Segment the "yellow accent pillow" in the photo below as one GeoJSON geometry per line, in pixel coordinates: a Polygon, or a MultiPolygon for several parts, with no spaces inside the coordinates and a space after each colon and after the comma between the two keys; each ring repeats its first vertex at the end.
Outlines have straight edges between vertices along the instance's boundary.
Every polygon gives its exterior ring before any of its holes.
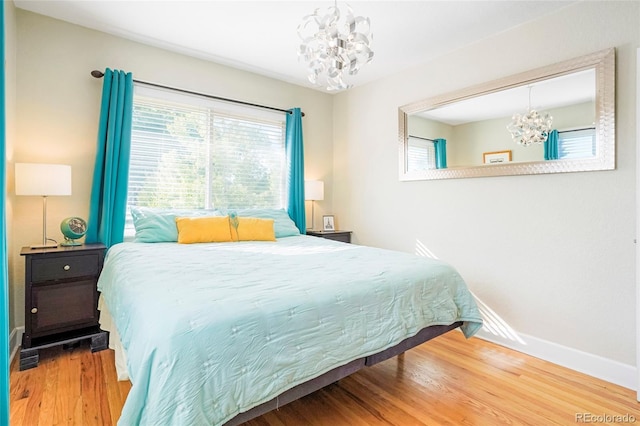
{"type": "Polygon", "coordinates": [[[268,219],[245,217],[237,217],[230,221],[231,238],[235,241],[276,241],[274,225],[274,219],[268,219]],[[237,222],[237,228],[233,225],[237,222]]]}
{"type": "Polygon", "coordinates": [[[175,219],[178,232],[178,243],[184,244],[214,242],[229,242],[233,241],[231,237],[229,218],[228,216],[216,216],[212,217],[177,217],[175,219]]]}

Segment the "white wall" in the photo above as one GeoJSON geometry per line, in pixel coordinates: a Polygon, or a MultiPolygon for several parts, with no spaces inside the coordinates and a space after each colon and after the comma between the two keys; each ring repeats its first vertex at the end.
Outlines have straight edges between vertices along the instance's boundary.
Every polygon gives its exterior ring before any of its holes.
{"type": "Polygon", "coordinates": [[[433,62],[337,95],[334,104],[334,211],[343,219],[342,228],[353,230],[356,243],[414,252],[420,243],[440,258],[457,267],[479,300],[517,333],[620,364],[627,372],[635,366],[635,179],[636,164],[635,145],[635,53],[640,41],[640,2],[579,2],[539,21],[521,26],[442,57],[433,62]],[[613,171],[405,182],[398,181],[398,107],[423,99],[576,57],[616,46],[616,123],[617,169],[613,171]]]}
{"type": "MultiPolygon", "coordinates": [[[[62,239],[58,224],[64,217],[75,215],[87,218],[94,159],[102,82],[90,76],[90,70],[120,69],[132,72],[136,79],[279,108],[300,107],[306,115],[303,119],[305,150],[305,173],[307,178],[324,180],[330,189],[332,176],[332,96],[320,92],[144,45],[21,10],[17,10],[17,134],[12,161],[72,164],[72,197],[51,197],[48,202],[48,228],[51,238],[62,239]]],[[[19,256],[20,247],[41,240],[42,200],[37,197],[13,197],[13,163],[8,166],[10,180],[9,193],[15,208],[14,218],[9,224],[14,233],[14,240],[9,248],[13,270],[10,278],[14,305],[12,321],[17,326],[24,325],[24,259],[19,256]]],[[[330,191],[326,191],[327,201],[316,201],[315,218],[331,210],[330,191]]]]}

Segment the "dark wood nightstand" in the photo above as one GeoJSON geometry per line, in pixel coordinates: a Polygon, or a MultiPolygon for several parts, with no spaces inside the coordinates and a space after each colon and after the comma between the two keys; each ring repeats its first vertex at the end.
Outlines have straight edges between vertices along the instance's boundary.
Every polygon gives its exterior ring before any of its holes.
{"type": "Polygon", "coordinates": [[[90,338],[92,352],[106,349],[108,344],[108,333],[99,329],[97,304],[98,300],[97,281],[102,268],[106,246],[102,244],[87,244],[79,246],[33,249],[24,246],[19,254],[25,257],[25,327],[20,354],[20,370],[37,367],[39,360],[38,350],[62,344],[72,346],[81,340],[90,338]]]}
{"type": "Polygon", "coordinates": [[[307,230],[305,234],[312,236],[321,237],[327,239],[344,242],[347,243],[351,243],[351,235],[352,231],[336,230],[338,231],[319,231],[307,230]]]}

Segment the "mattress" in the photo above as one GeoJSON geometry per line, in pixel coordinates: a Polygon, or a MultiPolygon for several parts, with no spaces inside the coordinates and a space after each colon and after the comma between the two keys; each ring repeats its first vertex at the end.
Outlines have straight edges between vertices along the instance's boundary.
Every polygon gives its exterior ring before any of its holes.
{"type": "Polygon", "coordinates": [[[221,424],[241,413],[270,400],[284,391],[356,359],[380,352],[432,325],[446,325],[462,320],[461,330],[468,338],[481,327],[482,321],[472,296],[457,271],[446,263],[405,253],[348,244],[307,236],[280,238],[277,242],[247,242],[198,244],[154,243],[121,243],[109,248],[98,284],[102,299],[126,355],[126,366],[132,385],[118,424],[171,425],[221,424]]]}

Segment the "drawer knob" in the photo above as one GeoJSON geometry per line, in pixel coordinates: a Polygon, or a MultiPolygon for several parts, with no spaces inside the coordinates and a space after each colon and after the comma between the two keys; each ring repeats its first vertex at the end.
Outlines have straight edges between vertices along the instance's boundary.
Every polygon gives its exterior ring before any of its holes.
{"type": "Polygon", "coordinates": [[[69,271],[70,270],[70,266],[68,265],[66,265],[62,268],[66,271],[69,271]]]}
{"type": "Polygon", "coordinates": [[[34,314],[36,314],[38,311],[38,309],[34,307],[34,308],[31,309],[31,313],[34,314]]]}

